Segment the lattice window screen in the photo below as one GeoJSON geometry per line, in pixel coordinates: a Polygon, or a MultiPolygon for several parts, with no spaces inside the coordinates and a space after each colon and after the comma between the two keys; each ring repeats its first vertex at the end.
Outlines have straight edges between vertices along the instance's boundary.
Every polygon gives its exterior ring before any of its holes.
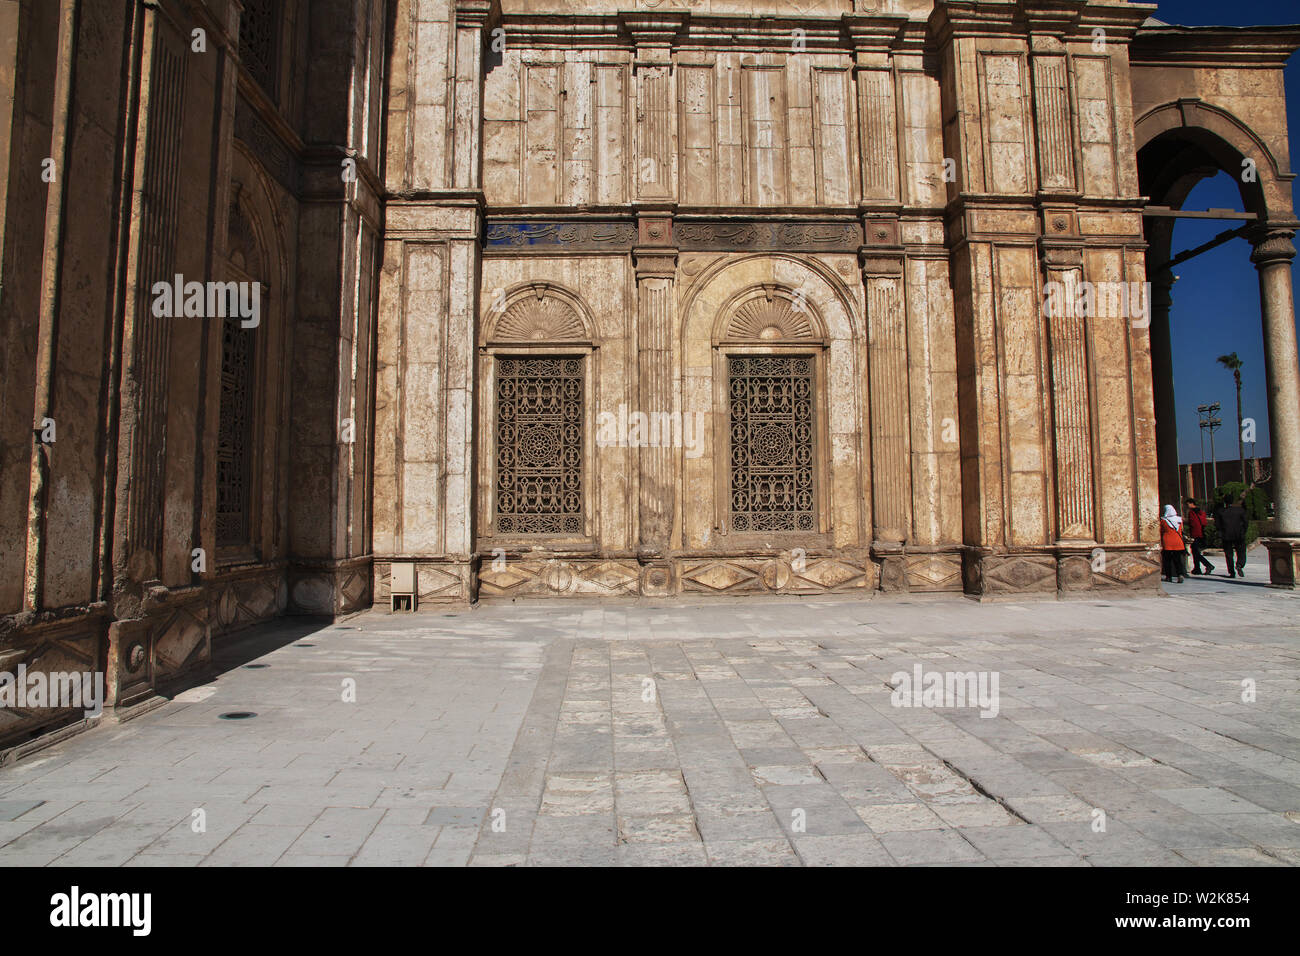
{"type": "Polygon", "coordinates": [[[731,529],[736,532],[809,531],[815,530],[813,374],[813,358],[806,356],[732,356],[728,358],[731,461],[730,496],[731,529]]]}
{"type": "Polygon", "coordinates": [[[240,58],[260,86],[272,97],[276,96],[276,78],[277,74],[280,0],[244,0],[244,7],[240,22],[240,58]]]}
{"type": "Polygon", "coordinates": [[[220,408],[217,450],[217,497],[216,534],[218,547],[241,546],[249,543],[251,535],[251,455],[253,442],[255,330],[242,327],[239,321],[225,320],[222,324],[222,354],[220,408]]]}
{"type": "Polygon", "coordinates": [[[583,359],[576,357],[501,357],[496,362],[496,531],[500,534],[553,534],[574,535],[583,533],[583,359]]]}

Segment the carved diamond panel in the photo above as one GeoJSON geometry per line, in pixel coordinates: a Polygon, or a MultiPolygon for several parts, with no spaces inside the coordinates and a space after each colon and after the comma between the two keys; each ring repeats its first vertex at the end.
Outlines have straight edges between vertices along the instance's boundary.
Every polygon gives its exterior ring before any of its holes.
{"type": "Polygon", "coordinates": [[[1116,587],[1130,588],[1148,584],[1155,586],[1158,581],[1161,569],[1159,551],[1148,554],[1129,552],[1117,552],[1107,551],[1105,565],[1099,570],[1094,571],[1092,575],[1095,588],[1116,587]]]}
{"type": "Polygon", "coordinates": [[[569,595],[594,595],[598,596],[633,595],[639,593],[640,571],[636,563],[615,561],[572,561],[554,559],[540,560],[507,561],[505,567],[494,569],[491,562],[485,562],[479,572],[480,596],[516,596],[527,594],[538,596],[569,595]]]}
{"type": "Polygon", "coordinates": [[[1056,589],[1057,565],[1056,559],[1051,556],[1016,555],[1012,556],[991,556],[984,559],[983,578],[984,590],[991,592],[1002,592],[1043,591],[1056,589]]]}
{"type": "Polygon", "coordinates": [[[906,560],[905,577],[908,589],[914,591],[958,591],[962,590],[961,559],[955,555],[927,554],[925,555],[909,555],[906,560]]]}

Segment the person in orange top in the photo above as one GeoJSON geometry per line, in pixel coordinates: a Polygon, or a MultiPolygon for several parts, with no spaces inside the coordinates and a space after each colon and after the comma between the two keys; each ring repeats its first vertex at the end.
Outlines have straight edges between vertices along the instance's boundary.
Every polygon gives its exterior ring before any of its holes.
{"type": "Polygon", "coordinates": [[[1163,580],[1168,582],[1176,575],[1176,583],[1183,583],[1185,572],[1185,544],[1182,532],[1182,519],[1173,505],[1166,504],[1161,520],[1161,544],[1163,551],[1163,580]]]}

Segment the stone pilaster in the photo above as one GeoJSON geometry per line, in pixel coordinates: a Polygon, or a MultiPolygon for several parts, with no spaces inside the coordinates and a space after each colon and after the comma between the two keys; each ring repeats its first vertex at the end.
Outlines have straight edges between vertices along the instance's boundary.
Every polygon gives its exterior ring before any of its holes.
{"type": "Polygon", "coordinates": [[[636,162],[634,169],[636,184],[633,194],[643,200],[664,201],[674,197],[675,81],[672,65],[672,48],[674,39],[687,20],[681,12],[640,10],[621,14],[623,26],[631,36],[636,50],[634,63],[636,91],[637,121],[635,128],[636,162]]]}
{"type": "Polygon", "coordinates": [[[885,559],[881,586],[889,587],[895,578],[886,552],[899,551],[911,536],[911,423],[908,381],[907,325],[904,290],[902,249],[887,244],[896,234],[896,222],[868,220],[867,239],[880,238],[882,245],[866,245],[861,254],[863,279],[866,290],[869,401],[870,413],[873,548],[885,559]]]}
{"type": "Polygon", "coordinates": [[[1071,544],[1093,541],[1095,537],[1093,476],[1086,329],[1076,293],[1083,279],[1081,246],[1043,243],[1042,258],[1046,285],[1044,302],[1049,347],[1052,402],[1057,544],[1071,544]]]}
{"type": "Polygon", "coordinates": [[[482,66],[485,31],[499,14],[497,0],[456,0],[456,38],[452,98],[453,143],[452,184],[454,188],[480,188],[482,134],[482,66]]]}
{"type": "MultiPolygon", "coordinates": [[[[671,340],[675,322],[674,286],[678,251],[672,245],[672,219],[669,213],[642,213],[639,225],[639,245],[634,251],[637,284],[638,410],[649,415],[671,414],[674,407],[671,340]]],[[[661,445],[657,447],[645,446],[639,449],[639,546],[645,557],[660,557],[667,548],[674,523],[675,449],[661,445]]]]}

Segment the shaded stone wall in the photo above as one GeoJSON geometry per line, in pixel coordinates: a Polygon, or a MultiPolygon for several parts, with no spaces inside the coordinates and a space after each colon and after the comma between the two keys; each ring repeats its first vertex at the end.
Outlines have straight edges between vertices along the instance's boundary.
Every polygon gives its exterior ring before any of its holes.
{"type": "MultiPolygon", "coordinates": [[[[701,0],[622,10],[607,0],[246,0],[0,1],[0,400],[0,668],[106,670],[112,704],[130,704],[207,660],[214,636],[284,612],[338,614],[388,599],[393,563],[411,563],[425,604],[513,595],[866,594],[876,589],[1013,593],[1153,585],[1161,338],[1130,314],[1047,309],[1050,289],[1074,307],[1082,283],[1143,286],[1148,242],[1167,244],[1167,230],[1143,229],[1144,190],[1177,205],[1205,165],[1254,160],[1261,178],[1242,194],[1261,220],[1253,236],[1265,317],[1281,534],[1270,546],[1276,579],[1296,577],[1300,466],[1284,425],[1300,418],[1289,271],[1294,229],[1280,71],[1297,40],[1278,27],[1238,34],[1143,25],[1144,7],[1084,0],[701,0]],[[544,535],[523,529],[498,495],[502,363],[559,358],[577,387],[565,411],[582,425],[567,472],[570,513],[544,535]],[[731,361],[779,357],[812,404],[801,422],[798,528],[757,529],[732,504],[731,361]],[[174,277],[260,283],[261,323],[251,331],[211,316],[156,316],[153,284],[174,277]],[[631,412],[700,422],[692,444],[604,439],[599,429],[631,412]],[[229,469],[244,467],[233,513],[229,469]]],[[[16,739],[68,714],[0,712],[0,740],[16,739]]]]}
{"type": "MultiPolygon", "coordinates": [[[[0,6],[4,178],[0,182],[0,265],[5,419],[0,437],[0,578],[0,671],[104,671],[110,707],[145,700],[162,684],[207,663],[213,637],[287,611],[335,613],[368,602],[372,366],[385,4],[377,0],[313,5],[311,20],[305,3],[252,4],[270,25],[267,68],[256,77],[241,64],[240,4],[221,0],[165,0],[161,3],[6,2],[0,6]],[[154,283],[182,280],[258,282],[262,293],[257,327],[204,314],[158,315],[154,283]],[[218,533],[219,457],[235,446],[242,466],[242,534],[218,533]],[[240,341],[242,412],[223,412],[223,335],[240,341]],[[346,418],[352,419],[352,442],[340,436],[346,418]]],[[[47,708],[0,711],[0,742],[9,742],[80,714],[47,708]]]]}

